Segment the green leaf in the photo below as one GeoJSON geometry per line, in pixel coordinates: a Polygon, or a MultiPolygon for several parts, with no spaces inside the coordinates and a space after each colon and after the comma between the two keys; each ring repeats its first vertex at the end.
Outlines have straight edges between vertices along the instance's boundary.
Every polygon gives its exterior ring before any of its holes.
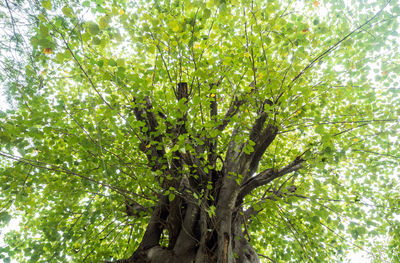
{"type": "Polygon", "coordinates": [[[357,229],[353,229],[351,232],[351,234],[354,240],[355,238],[355,240],[358,239],[359,235],[359,233],[357,229]]]}
{"type": "Polygon", "coordinates": [[[171,203],[175,198],[175,194],[171,193],[168,195],[168,198],[171,203]]]}
{"type": "Polygon", "coordinates": [[[203,19],[208,19],[211,15],[211,10],[207,8],[205,9],[203,9],[203,19]]]}
{"type": "Polygon", "coordinates": [[[68,17],[73,17],[72,9],[66,6],[65,5],[62,9],[63,14],[67,16],[68,17]]]}
{"type": "Polygon", "coordinates": [[[92,42],[94,45],[100,45],[101,43],[101,39],[97,37],[93,37],[92,42]]]}
{"type": "Polygon", "coordinates": [[[86,7],[90,7],[90,1],[86,1],[88,0],[82,2],[82,6],[86,7]]]}
{"type": "Polygon", "coordinates": [[[93,22],[89,22],[91,23],[88,23],[88,29],[91,35],[96,35],[100,32],[100,28],[99,27],[96,23],[93,22]]]}
{"type": "Polygon", "coordinates": [[[178,22],[174,20],[172,21],[171,22],[170,20],[169,25],[173,32],[179,32],[180,30],[180,26],[178,22]]]}
{"type": "Polygon", "coordinates": [[[12,218],[12,216],[6,212],[1,212],[0,215],[0,223],[5,224],[3,225],[7,225],[10,221],[12,218]]]}
{"type": "Polygon", "coordinates": [[[39,14],[38,17],[39,20],[43,22],[46,22],[47,21],[46,17],[42,14],[39,14]]]}
{"type": "Polygon", "coordinates": [[[52,9],[52,5],[50,0],[45,0],[41,2],[43,8],[44,7],[46,9],[50,10],[52,9]]]}

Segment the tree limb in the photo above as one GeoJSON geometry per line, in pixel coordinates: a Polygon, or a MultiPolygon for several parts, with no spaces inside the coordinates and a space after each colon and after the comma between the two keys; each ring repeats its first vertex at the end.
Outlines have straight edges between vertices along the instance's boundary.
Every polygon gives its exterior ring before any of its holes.
{"type": "Polygon", "coordinates": [[[265,185],[277,178],[294,171],[296,171],[302,168],[302,164],[304,160],[300,158],[296,158],[295,160],[286,166],[281,169],[277,170],[272,169],[272,168],[265,170],[261,172],[255,176],[250,178],[242,184],[237,200],[237,204],[240,204],[243,200],[243,198],[256,188],[260,186],[265,185]]]}
{"type": "Polygon", "coordinates": [[[239,100],[236,96],[233,102],[226,113],[222,120],[222,123],[218,125],[217,129],[220,131],[223,131],[229,123],[231,119],[239,110],[240,106],[241,106],[247,101],[243,99],[241,100],[239,100]]]}
{"type": "MultiPolygon", "coordinates": [[[[164,147],[159,148],[162,143],[162,135],[153,135],[157,133],[157,129],[159,125],[156,116],[152,110],[152,105],[148,97],[144,98],[144,103],[137,102],[133,109],[136,119],[139,121],[145,122],[147,130],[141,128],[143,133],[146,134],[146,139],[141,143],[140,148],[146,155],[153,171],[160,170],[164,164],[166,164],[164,147]],[[150,143],[154,141],[157,143],[150,143]],[[154,156],[156,158],[154,161],[154,156]]],[[[134,97],[134,103],[136,100],[134,97]]]]}

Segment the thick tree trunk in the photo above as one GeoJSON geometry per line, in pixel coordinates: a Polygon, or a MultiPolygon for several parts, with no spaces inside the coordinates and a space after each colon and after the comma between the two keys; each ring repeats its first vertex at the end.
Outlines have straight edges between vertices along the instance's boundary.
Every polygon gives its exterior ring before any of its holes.
{"type": "MultiPolygon", "coordinates": [[[[213,262],[222,263],[254,263],[259,262],[259,258],[249,241],[249,234],[246,230],[248,212],[257,213],[253,208],[244,213],[242,205],[244,197],[252,192],[255,188],[268,184],[273,180],[286,174],[300,169],[302,160],[300,155],[288,165],[281,168],[273,167],[256,174],[260,160],[265,151],[274,140],[278,132],[278,128],[268,122],[268,114],[264,110],[264,104],[260,109],[260,114],[250,131],[248,139],[240,143],[236,142],[235,137],[243,132],[240,127],[236,127],[233,132],[227,148],[224,160],[220,157],[223,169],[217,170],[216,166],[218,138],[208,138],[201,135],[197,138],[205,143],[200,145],[192,141],[193,132],[189,136],[186,124],[186,113],[182,112],[182,117],[179,118],[175,127],[168,122],[166,124],[168,133],[174,134],[173,138],[177,138],[181,135],[185,135],[195,152],[185,151],[174,151],[170,162],[165,159],[165,149],[155,146],[163,141],[157,130],[158,122],[149,100],[145,100],[142,104],[138,103],[134,111],[137,119],[146,122],[148,129],[143,130],[147,138],[143,143],[142,151],[146,154],[152,169],[160,171],[166,175],[161,181],[164,191],[175,191],[175,197],[171,202],[165,192],[161,194],[158,203],[155,207],[140,245],[130,258],[116,261],[122,263],[207,263],[213,262]],[[189,171],[183,167],[190,167],[189,171]],[[150,141],[156,142],[149,145],[150,141]]],[[[222,131],[227,127],[230,118],[236,114],[239,108],[246,102],[235,97],[224,117],[219,122],[215,129],[222,131]]],[[[185,99],[184,104],[189,97],[187,83],[179,83],[174,91],[178,101],[185,99]]],[[[217,104],[215,97],[210,106],[210,119],[217,121],[217,104]]],[[[173,146],[177,143],[177,139],[172,139],[173,146]]]]}
{"type": "Polygon", "coordinates": [[[241,211],[235,211],[235,199],[230,199],[228,195],[232,189],[221,189],[220,198],[221,202],[217,206],[217,212],[214,217],[210,217],[205,204],[198,205],[198,203],[188,198],[185,201],[182,197],[181,209],[167,211],[164,209],[171,206],[175,200],[169,203],[166,198],[162,198],[154,211],[147,228],[145,234],[139,247],[133,255],[128,259],[117,261],[127,263],[201,263],[217,262],[226,263],[253,263],[260,262],[256,252],[254,251],[246,237],[245,230],[243,227],[245,219],[241,211]],[[163,229],[169,232],[169,246],[161,247],[160,244],[163,229]],[[170,218],[176,218],[178,213],[181,218],[179,227],[175,225],[173,230],[167,223],[170,218]],[[176,238],[170,235],[176,232],[177,227],[179,231],[176,238]],[[224,206],[223,202],[227,202],[224,206]]]}

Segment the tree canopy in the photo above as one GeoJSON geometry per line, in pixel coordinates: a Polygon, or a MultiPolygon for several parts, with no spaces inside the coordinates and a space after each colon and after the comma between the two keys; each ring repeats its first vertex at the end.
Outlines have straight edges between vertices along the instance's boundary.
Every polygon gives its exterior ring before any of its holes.
{"type": "Polygon", "coordinates": [[[373,262],[400,262],[399,101],[400,44],[399,39],[400,6],[397,1],[378,0],[374,1],[200,0],[147,1],[99,0],[78,1],[46,0],[39,2],[5,0],[1,5],[0,18],[6,29],[1,35],[1,79],[11,106],[0,113],[0,227],[5,227],[12,218],[19,218],[20,230],[8,232],[3,238],[6,245],[0,248],[0,261],[46,262],[186,262],[182,259],[201,262],[342,262],[349,251],[365,251],[373,262]]]}

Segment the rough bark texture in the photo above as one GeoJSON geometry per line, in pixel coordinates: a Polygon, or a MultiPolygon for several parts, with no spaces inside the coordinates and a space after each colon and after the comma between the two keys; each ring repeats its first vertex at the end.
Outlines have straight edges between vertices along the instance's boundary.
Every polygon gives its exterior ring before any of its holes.
{"type": "MultiPolygon", "coordinates": [[[[174,201],[169,201],[167,195],[161,195],[158,203],[154,208],[145,233],[138,248],[130,258],[116,261],[122,263],[206,263],[210,262],[227,263],[255,263],[260,261],[256,252],[252,247],[250,241],[250,236],[246,229],[250,215],[258,213],[253,207],[244,212],[242,205],[244,197],[258,187],[265,185],[277,178],[301,168],[303,160],[299,157],[280,169],[275,168],[267,169],[256,174],[259,162],[268,147],[274,140],[278,133],[278,129],[273,123],[262,105],[259,116],[255,121],[249,135],[249,139],[242,143],[237,143],[234,138],[243,131],[237,127],[233,132],[224,158],[217,156],[215,151],[218,145],[218,138],[200,138],[206,143],[200,146],[192,143],[197,155],[186,152],[175,152],[169,164],[165,157],[165,150],[155,146],[143,147],[143,151],[147,156],[153,170],[161,170],[172,179],[163,179],[162,186],[166,190],[172,187],[178,191],[174,201]],[[168,246],[161,247],[161,240],[163,231],[168,233],[168,246]],[[247,144],[253,145],[254,150],[250,153],[243,150],[247,144]],[[216,169],[216,161],[219,157],[223,163],[222,169],[216,169]],[[184,164],[193,168],[188,174],[182,172],[184,164]],[[204,163],[214,168],[204,170],[204,163]],[[212,189],[208,186],[211,181],[212,189]]],[[[151,145],[147,142],[161,142],[164,138],[157,132],[158,116],[164,121],[163,115],[154,113],[150,101],[146,99],[144,103],[138,104],[134,110],[136,118],[147,123],[148,129],[144,133],[148,135],[143,141],[143,145],[151,145]]],[[[234,97],[225,115],[215,128],[223,132],[227,126],[231,117],[238,113],[239,108],[247,102],[234,97]]],[[[182,116],[174,126],[167,122],[166,125],[175,138],[183,134],[191,141],[191,137],[187,135],[186,118],[186,113],[182,111],[182,116]]],[[[188,87],[186,83],[179,83],[176,88],[176,96],[178,101],[182,99],[189,100],[188,87]]],[[[210,106],[209,112],[210,119],[217,121],[217,101],[215,97],[210,106]]]]}

